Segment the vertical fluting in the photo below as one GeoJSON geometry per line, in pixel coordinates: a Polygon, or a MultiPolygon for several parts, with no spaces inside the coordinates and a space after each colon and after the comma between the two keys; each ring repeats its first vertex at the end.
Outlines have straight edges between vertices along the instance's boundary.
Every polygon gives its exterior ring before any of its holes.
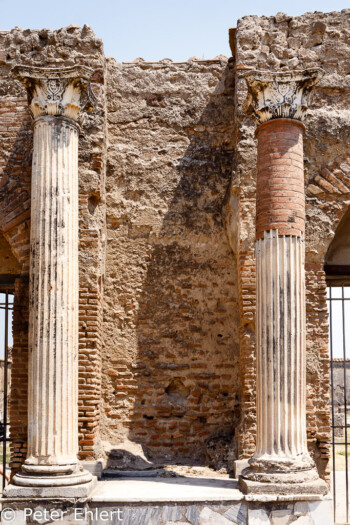
{"type": "Polygon", "coordinates": [[[30,323],[28,450],[27,465],[72,465],[77,463],[78,433],[77,419],[78,343],[78,145],[78,129],[74,122],[62,117],[43,116],[34,122],[34,144],[32,174],[31,240],[30,291],[31,302],[30,323]]]}
{"type": "Polygon", "coordinates": [[[304,300],[304,243],[303,236],[279,236],[278,230],[269,230],[256,244],[257,300],[257,431],[257,441],[256,458],[271,456],[292,459],[301,454],[307,454],[305,431],[306,412],[304,391],[305,377],[304,355],[305,351],[304,300]]]}

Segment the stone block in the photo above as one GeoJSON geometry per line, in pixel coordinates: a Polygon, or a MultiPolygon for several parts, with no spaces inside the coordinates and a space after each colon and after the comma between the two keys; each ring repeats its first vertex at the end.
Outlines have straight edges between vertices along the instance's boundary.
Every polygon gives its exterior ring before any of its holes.
{"type": "Polygon", "coordinates": [[[270,525],[271,523],[268,514],[265,509],[261,508],[256,508],[252,509],[249,509],[248,514],[248,521],[249,525],[270,525]]]}
{"type": "Polygon", "coordinates": [[[173,521],[173,522],[181,520],[182,514],[180,507],[176,506],[164,506],[163,509],[162,515],[162,519],[165,521],[173,521]]]}
{"type": "Polygon", "coordinates": [[[81,463],[85,470],[89,471],[89,472],[99,480],[101,480],[102,476],[103,466],[103,462],[100,460],[96,461],[81,461],[81,463]]]}
{"type": "Polygon", "coordinates": [[[111,520],[107,522],[99,518],[91,521],[91,525],[110,525],[161,525],[161,509],[157,507],[141,507],[135,508],[123,509],[122,520],[121,522],[117,514],[112,516],[111,520]]]}
{"type": "MultiPolygon", "coordinates": [[[[310,515],[305,515],[307,516],[302,516],[298,517],[295,521],[292,522],[293,525],[318,525],[312,519],[310,515]]],[[[322,523],[319,524],[322,525],[322,523]]]]}
{"type": "MultiPolygon", "coordinates": [[[[86,519],[84,514],[78,516],[75,512],[76,511],[74,511],[69,514],[65,515],[64,518],[61,519],[57,521],[54,521],[51,523],[61,523],[65,525],[90,525],[90,522],[87,516],[86,519]]],[[[43,524],[50,523],[45,521],[43,524]]],[[[105,525],[108,522],[104,521],[105,525]]]]}
{"type": "Polygon", "coordinates": [[[15,525],[13,524],[20,525],[26,525],[26,519],[25,514],[23,510],[19,510],[8,507],[5,504],[1,513],[1,524],[4,525],[15,525]]]}
{"type": "Polygon", "coordinates": [[[75,525],[77,522],[81,525],[89,525],[89,520],[87,515],[88,509],[86,505],[79,507],[74,507],[66,503],[59,504],[55,504],[48,502],[41,504],[35,503],[28,501],[27,503],[21,502],[11,502],[4,505],[1,515],[1,523],[8,525],[25,525],[29,524],[36,525],[45,525],[49,523],[61,523],[65,525],[75,525]]]}
{"type": "Polygon", "coordinates": [[[78,485],[46,487],[29,487],[19,486],[12,484],[8,485],[5,490],[4,495],[7,498],[24,498],[29,500],[44,498],[65,498],[72,499],[74,498],[79,499],[88,497],[95,486],[98,480],[93,476],[92,481],[78,485]]]}
{"type": "Polygon", "coordinates": [[[193,525],[198,525],[199,521],[199,514],[197,509],[195,506],[191,506],[187,508],[186,513],[186,517],[189,522],[193,525]]]}
{"type": "Polygon", "coordinates": [[[242,472],[244,469],[249,467],[249,459],[242,459],[240,460],[235,460],[233,464],[234,474],[234,476],[237,480],[242,473],[242,472]]]}
{"type": "Polygon", "coordinates": [[[333,501],[330,496],[321,501],[311,501],[308,503],[310,511],[310,514],[315,525],[333,525],[334,521],[333,516],[333,501]]]}
{"type": "Polygon", "coordinates": [[[224,513],[224,517],[239,525],[245,525],[247,522],[247,508],[246,504],[242,503],[244,504],[238,504],[231,507],[224,513]]]}
{"type": "Polygon", "coordinates": [[[321,479],[300,484],[296,483],[268,483],[264,483],[253,481],[240,477],[239,479],[240,485],[244,493],[249,494],[253,494],[268,495],[272,496],[277,494],[280,495],[301,495],[326,495],[328,491],[328,487],[325,481],[321,479]]]}
{"type": "Polygon", "coordinates": [[[304,515],[309,513],[309,506],[307,501],[296,501],[294,505],[294,515],[304,515]]]}
{"type": "Polygon", "coordinates": [[[289,523],[289,519],[293,514],[293,509],[294,508],[290,507],[289,508],[279,509],[274,510],[271,512],[270,517],[271,525],[285,525],[289,523]]]}
{"type": "Polygon", "coordinates": [[[215,512],[208,507],[205,507],[201,512],[199,516],[199,525],[232,525],[232,521],[227,519],[222,515],[216,512],[215,512]]]}

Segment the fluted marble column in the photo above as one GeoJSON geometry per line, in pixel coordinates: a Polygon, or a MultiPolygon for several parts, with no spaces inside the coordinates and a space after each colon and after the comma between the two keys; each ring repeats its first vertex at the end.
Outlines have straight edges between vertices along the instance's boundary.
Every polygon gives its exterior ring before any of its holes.
{"type": "Polygon", "coordinates": [[[250,467],[244,470],[240,479],[241,485],[246,492],[287,494],[292,493],[327,493],[327,485],[319,478],[315,465],[308,452],[306,430],[305,294],[304,247],[305,210],[303,155],[303,134],[305,127],[301,121],[306,117],[308,101],[312,87],[323,74],[319,69],[310,71],[273,73],[253,71],[247,74],[248,98],[245,106],[258,120],[257,138],[258,144],[257,181],[256,250],[257,306],[256,325],[257,385],[256,391],[257,407],[257,435],[256,452],[250,460],[250,467]]]}
{"type": "Polygon", "coordinates": [[[34,138],[32,172],[31,205],[30,307],[29,338],[28,429],[28,454],[21,472],[14,477],[15,485],[40,487],[81,485],[90,482],[92,476],[80,467],[77,457],[78,449],[78,307],[79,281],[78,258],[78,150],[79,128],[77,122],[80,110],[92,103],[89,89],[90,69],[78,66],[62,69],[23,67],[14,68],[14,74],[26,87],[31,111],[34,121],[34,138]]]}

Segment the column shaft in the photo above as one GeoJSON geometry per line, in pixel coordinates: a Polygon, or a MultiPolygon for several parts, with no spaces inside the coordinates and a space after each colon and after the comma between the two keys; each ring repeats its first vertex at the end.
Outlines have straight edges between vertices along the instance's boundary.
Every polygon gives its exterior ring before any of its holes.
{"type": "Polygon", "coordinates": [[[294,474],[300,472],[303,482],[318,478],[307,449],[306,432],[306,372],[304,247],[305,209],[303,162],[303,124],[289,118],[270,120],[260,125],[257,131],[258,142],[256,239],[257,312],[256,325],[257,347],[257,442],[256,451],[250,462],[252,470],[250,477],[256,481],[267,481],[280,480],[280,473],[284,472],[284,480],[297,483],[302,479],[294,474]]]}
{"type": "Polygon", "coordinates": [[[299,464],[301,458],[310,465],[306,442],[305,383],[306,379],[305,358],[305,319],[304,248],[303,235],[305,227],[305,210],[303,152],[303,123],[285,118],[267,121],[259,126],[257,133],[258,140],[256,236],[257,318],[257,447],[254,459],[270,456],[278,460],[286,459],[289,464],[291,458],[299,464]]]}
{"type": "Polygon", "coordinates": [[[62,495],[72,497],[86,497],[91,487],[92,477],[78,462],[78,311],[79,278],[78,257],[78,142],[79,128],[77,122],[81,110],[91,108],[95,100],[89,85],[92,72],[89,68],[77,65],[66,68],[39,68],[23,65],[13,67],[12,74],[26,87],[28,98],[29,108],[34,120],[34,146],[32,167],[30,289],[28,412],[28,454],[21,471],[13,477],[14,486],[9,486],[7,494],[21,494],[15,486],[26,487],[30,494],[39,497],[62,495]]]}
{"type": "Polygon", "coordinates": [[[298,456],[307,455],[305,389],[305,361],[304,244],[302,237],[292,236],[279,236],[277,230],[266,231],[263,239],[258,239],[256,245],[257,307],[257,442],[255,459],[263,458],[268,455],[277,459],[294,459],[298,456]]]}
{"type": "Polygon", "coordinates": [[[78,349],[78,143],[78,130],[75,123],[63,117],[44,116],[37,119],[34,125],[34,142],[32,178],[31,234],[30,298],[29,355],[29,403],[28,456],[25,464],[40,465],[68,465],[77,463],[78,442],[77,413],[78,349]]]}

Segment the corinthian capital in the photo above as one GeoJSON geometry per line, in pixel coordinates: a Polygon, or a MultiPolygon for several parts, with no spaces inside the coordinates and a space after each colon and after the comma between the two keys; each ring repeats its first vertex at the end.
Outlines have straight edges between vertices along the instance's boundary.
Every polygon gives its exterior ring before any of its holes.
{"type": "Polygon", "coordinates": [[[43,68],[27,66],[15,66],[12,70],[13,75],[24,85],[27,91],[29,105],[33,118],[46,115],[57,116],[64,116],[73,120],[77,120],[80,111],[84,109],[89,109],[95,104],[95,98],[90,87],[90,79],[93,71],[89,68],[84,66],[75,66],[67,68],[43,68]]]}
{"type": "Polygon", "coordinates": [[[303,121],[307,115],[310,96],[313,87],[322,77],[324,73],[321,69],[308,70],[289,72],[274,72],[252,71],[246,74],[245,77],[248,87],[248,96],[244,104],[243,109],[254,114],[259,123],[262,123],[275,118],[289,118],[303,121]]]}

